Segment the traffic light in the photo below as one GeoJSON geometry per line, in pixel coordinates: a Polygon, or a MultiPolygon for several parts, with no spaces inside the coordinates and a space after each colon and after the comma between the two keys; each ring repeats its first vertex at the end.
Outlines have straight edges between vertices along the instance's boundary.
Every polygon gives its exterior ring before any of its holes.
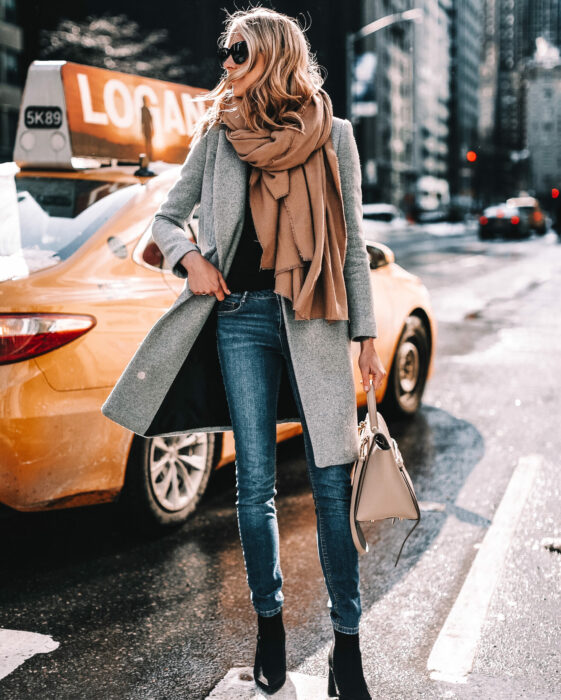
{"type": "Polygon", "coordinates": [[[477,159],[477,154],[476,152],[472,150],[468,150],[466,154],[466,160],[471,163],[475,162],[477,159]]]}
{"type": "Polygon", "coordinates": [[[558,188],[552,188],[551,193],[552,198],[555,199],[559,197],[560,191],[558,188]]]}

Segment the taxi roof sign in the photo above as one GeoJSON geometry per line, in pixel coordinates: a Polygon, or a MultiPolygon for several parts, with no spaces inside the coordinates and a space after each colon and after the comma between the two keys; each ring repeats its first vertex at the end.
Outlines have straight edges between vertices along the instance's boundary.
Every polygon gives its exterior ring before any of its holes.
{"type": "Polygon", "coordinates": [[[93,165],[91,159],[115,159],[138,162],[140,153],[147,153],[149,161],[163,161],[169,163],[183,163],[186,157],[196,122],[207,107],[207,101],[203,99],[207,91],[189,86],[65,61],[33,61],[29,66],[21,105],[12,161],[20,167],[74,168],[93,165]]]}

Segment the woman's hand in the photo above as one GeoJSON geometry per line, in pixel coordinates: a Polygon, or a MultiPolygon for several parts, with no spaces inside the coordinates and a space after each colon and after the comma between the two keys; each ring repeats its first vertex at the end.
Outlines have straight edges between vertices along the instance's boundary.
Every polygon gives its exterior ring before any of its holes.
{"type": "Polygon", "coordinates": [[[379,388],[387,374],[374,347],[374,338],[369,338],[361,342],[361,349],[358,362],[361,373],[365,393],[369,390],[370,384],[370,375],[373,374],[373,386],[375,391],[379,388]]]}
{"type": "Polygon", "coordinates": [[[215,295],[217,300],[221,301],[225,298],[225,294],[231,293],[219,269],[217,268],[202,255],[197,251],[194,250],[189,252],[182,258],[180,262],[187,271],[189,280],[189,288],[197,295],[215,295]]]}

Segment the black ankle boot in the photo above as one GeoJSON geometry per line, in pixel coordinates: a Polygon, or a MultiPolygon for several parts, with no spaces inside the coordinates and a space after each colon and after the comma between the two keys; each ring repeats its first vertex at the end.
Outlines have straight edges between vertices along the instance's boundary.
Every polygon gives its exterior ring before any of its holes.
{"type": "Polygon", "coordinates": [[[328,686],[328,696],[337,697],[341,700],[371,700],[371,696],[364,678],[358,633],[349,635],[334,630],[335,637],[328,654],[329,671],[328,686]]]}
{"type": "Polygon", "coordinates": [[[254,679],[257,685],[268,693],[274,693],[285,683],[286,675],[285,632],[283,624],[282,611],[271,617],[263,617],[258,614],[258,623],[257,644],[254,667],[254,679]]]}

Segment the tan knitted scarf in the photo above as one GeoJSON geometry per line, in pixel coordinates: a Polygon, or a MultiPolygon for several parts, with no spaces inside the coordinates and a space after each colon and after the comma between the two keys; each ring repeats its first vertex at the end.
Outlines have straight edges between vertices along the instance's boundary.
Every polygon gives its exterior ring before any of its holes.
{"type": "Polygon", "coordinates": [[[303,134],[293,128],[249,130],[238,108],[241,98],[231,95],[226,100],[226,108],[235,110],[223,113],[222,120],[226,126],[226,135],[240,158],[252,166],[249,183],[250,206],[257,235],[263,249],[261,269],[275,269],[275,292],[291,300],[296,320],[324,318],[329,321],[348,320],[347,294],[343,274],[347,239],[338,163],[331,136],[333,114],[331,99],[321,87],[304,105],[300,113],[305,127],[303,134]]]}

